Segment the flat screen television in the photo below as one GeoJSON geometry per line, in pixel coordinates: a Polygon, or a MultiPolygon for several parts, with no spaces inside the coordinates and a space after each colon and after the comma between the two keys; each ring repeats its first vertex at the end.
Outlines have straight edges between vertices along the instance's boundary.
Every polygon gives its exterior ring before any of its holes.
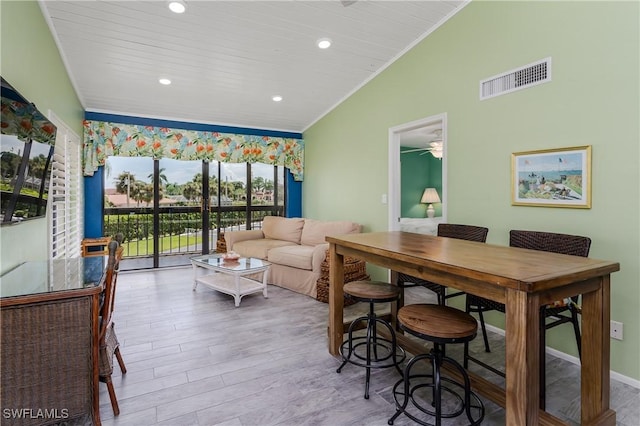
{"type": "Polygon", "coordinates": [[[46,215],[47,204],[56,131],[56,127],[40,113],[34,105],[30,103],[2,78],[1,83],[1,105],[2,109],[0,143],[0,223],[5,224],[16,223],[46,215]]]}

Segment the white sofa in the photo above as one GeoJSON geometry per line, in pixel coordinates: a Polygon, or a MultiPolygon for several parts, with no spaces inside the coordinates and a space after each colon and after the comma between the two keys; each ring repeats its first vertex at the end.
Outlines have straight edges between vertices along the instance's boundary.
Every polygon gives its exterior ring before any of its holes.
{"type": "Polygon", "coordinates": [[[288,218],[272,216],[265,216],[261,230],[229,231],[224,234],[227,251],[233,251],[244,257],[251,257],[263,259],[272,263],[268,277],[268,283],[289,289],[296,292],[316,298],[317,292],[317,281],[321,274],[321,266],[325,258],[329,244],[325,241],[325,236],[333,236],[361,232],[361,226],[357,223],[345,221],[323,221],[301,218],[288,218]]]}

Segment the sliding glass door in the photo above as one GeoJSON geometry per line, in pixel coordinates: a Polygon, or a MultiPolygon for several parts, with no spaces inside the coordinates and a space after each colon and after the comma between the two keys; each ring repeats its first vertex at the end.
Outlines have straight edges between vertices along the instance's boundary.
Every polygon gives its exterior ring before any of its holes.
{"type": "Polygon", "coordinates": [[[164,159],[155,161],[156,167],[154,171],[154,183],[157,187],[155,193],[158,199],[154,203],[154,238],[158,241],[157,245],[158,249],[153,255],[154,259],[154,267],[175,266],[189,264],[189,258],[195,254],[208,253],[210,237],[210,231],[207,204],[209,189],[208,168],[203,161],[183,161],[164,159]]]}
{"type": "Polygon", "coordinates": [[[224,230],[253,229],[261,227],[262,218],[266,215],[283,215],[286,187],[283,167],[261,164],[184,161],[163,159],[110,157],[107,161],[107,170],[105,182],[105,235],[114,235],[120,231],[125,237],[125,258],[130,260],[122,263],[128,269],[188,265],[190,256],[215,252],[218,239],[223,237],[224,230]]]}

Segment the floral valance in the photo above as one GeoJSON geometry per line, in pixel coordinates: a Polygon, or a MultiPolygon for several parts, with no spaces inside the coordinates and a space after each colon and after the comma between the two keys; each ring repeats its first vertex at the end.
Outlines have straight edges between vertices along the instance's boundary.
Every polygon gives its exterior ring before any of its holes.
{"type": "Polygon", "coordinates": [[[84,125],[84,174],[90,176],[103,164],[108,156],[143,156],[158,159],[165,158],[181,160],[203,160],[236,163],[260,163],[283,166],[290,170],[295,180],[303,181],[304,149],[303,140],[299,139],[189,130],[85,120],[84,125]]]}
{"type": "Polygon", "coordinates": [[[1,134],[14,135],[27,143],[31,140],[35,140],[52,145],[55,145],[56,133],[56,127],[39,112],[32,104],[12,100],[4,97],[1,98],[1,134]]]}

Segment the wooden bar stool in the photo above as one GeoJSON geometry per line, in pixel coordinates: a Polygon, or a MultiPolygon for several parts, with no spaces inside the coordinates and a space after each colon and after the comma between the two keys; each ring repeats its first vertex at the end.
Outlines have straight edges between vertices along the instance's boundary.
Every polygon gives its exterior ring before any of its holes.
{"type": "Polygon", "coordinates": [[[429,354],[417,354],[406,365],[402,379],[393,387],[393,393],[396,404],[396,413],[389,419],[388,424],[392,425],[399,415],[403,413],[412,420],[421,425],[431,425],[424,420],[424,414],[435,417],[436,426],[441,425],[442,418],[454,418],[465,412],[471,425],[479,425],[484,417],[484,405],[477,395],[471,391],[470,381],[465,369],[455,360],[444,355],[444,344],[464,343],[473,339],[477,333],[477,322],[474,317],[460,310],[446,306],[434,304],[415,304],[402,307],[397,315],[400,328],[413,336],[432,342],[434,347],[429,354]],[[459,371],[464,380],[463,384],[441,375],[441,367],[446,362],[459,371]],[[411,374],[412,369],[420,360],[429,360],[432,367],[432,374],[411,374]],[[454,405],[449,411],[443,412],[443,401],[447,407],[454,405]],[[455,388],[463,392],[464,398],[453,389],[455,388]],[[423,392],[424,388],[430,388],[431,392],[423,392]],[[432,401],[428,400],[428,393],[431,393],[432,401]],[[477,411],[474,419],[472,411],[477,411]]]}
{"type": "Polygon", "coordinates": [[[374,309],[375,303],[383,303],[396,302],[400,295],[400,289],[396,286],[386,283],[374,281],[353,281],[344,285],[344,292],[354,300],[369,303],[369,313],[365,316],[360,317],[353,321],[349,327],[347,340],[340,346],[340,352],[343,358],[343,362],[337,370],[339,374],[344,366],[349,363],[366,368],[365,390],[364,398],[369,399],[370,374],[371,368],[384,368],[395,367],[401,375],[403,373],[399,366],[406,357],[404,350],[397,346],[395,331],[388,322],[376,316],[374,309]],[[377,336],[378,323],[386,328],[391,336],[391,340],[377,336]],[[361,322],[366,322],[366,336],[353,336],[354,331],[358,329],[361,322]]]}

